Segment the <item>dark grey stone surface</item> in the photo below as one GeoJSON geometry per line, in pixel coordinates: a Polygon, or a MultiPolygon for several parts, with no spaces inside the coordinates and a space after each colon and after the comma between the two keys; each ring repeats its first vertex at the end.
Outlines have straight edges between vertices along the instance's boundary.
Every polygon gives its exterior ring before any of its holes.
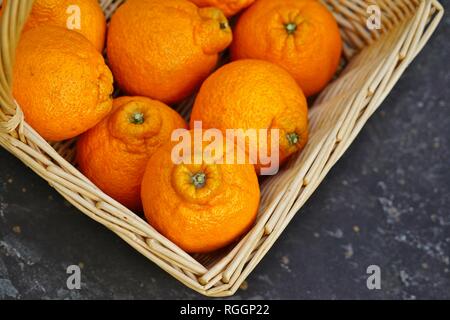
{"type": "MultiPolygon", "coordinates": [[[[384,104],[368,123],[358,138],[259,265],[248,278],[248,288],[236,292],[235,299],[403,299],[450,298],[450,124],[449,57],[450,19],[446,16],[436,35],[405,74],[384,104]],[[373,264],[381,266],[382,290],[370,292],[366,287],[366,268],[373,264]]],[[[70,206],[50,187],[17,160],[2,150],[0,156],[0,298],[89,299],[168,299],[201,298],[134,251],[114,235],[70,206]],[[82,264],[82,290],[69,291],[66,286],[66,267],[72,264],[82,264]]]]}

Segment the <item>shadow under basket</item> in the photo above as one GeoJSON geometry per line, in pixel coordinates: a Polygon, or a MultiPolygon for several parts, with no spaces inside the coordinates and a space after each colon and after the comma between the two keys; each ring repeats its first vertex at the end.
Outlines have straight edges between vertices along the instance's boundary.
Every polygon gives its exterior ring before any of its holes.
{"type": "MultiPolygon", "coordinates": [[[[252,229],[235,244],[217,252],[205,255],[189,255],[160,234],[145,221],[106,195],[81,174],[73,165],[74,143],[70,141],[50,145],[24,121],[23,113],[11,94],[12,70],[15,50],[22,26],[28,15],[33,1],[10,1],[4,10],[0,26],[1,41],[0,86],[0,144],[44,179],[72,204],[85,214],[114,232],[131,246],[188,287],[204,295],[214,297],[230,296],[234,293],[271,247],[289,223],[350,145],[369,118],[381,104],[408,66],[425,45],[443,16],[443,7],[435,0],[371,0],[325,0],[326,4],[337,19],[345,45],[341,73],[318,97],[310,110],[310,140],[304,151],[296,156],[275,176],[265,179],[261,186],[261,204],[257,220],[252,229]],[[374,3],[381,9],[381,29],[369,30],[366,23],[370,16],[368,9],[374,3]]],[[[101,4],[108,19],[123,1],[103,0],[101,4]]],[[[193,99],[177,106],[181,114],[188,116],[193,99]]]]}

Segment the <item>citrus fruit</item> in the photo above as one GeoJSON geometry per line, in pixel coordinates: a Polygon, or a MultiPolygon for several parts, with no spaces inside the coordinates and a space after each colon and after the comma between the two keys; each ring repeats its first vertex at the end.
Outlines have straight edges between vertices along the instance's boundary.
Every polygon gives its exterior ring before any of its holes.
{"type": "Polygon", "coordinates": [[[254,5],[244,12],[238,21],[234,33],[234,40],[231,51],[233,59],[263,59],[277,64],[283,67],[291,73],[302,88],[306,96],[314,95],[321,91],[333,77],[338,67],[342,49],[342,43],[337,23],[333,16],[322,3],[315,0],[258,0],[254,5]]]}
{"type": "Polygon", "coordinates": [[[77,162],[82,172],[95,184],[107,194],[132,210],[138,211],[142,209],[140,197],[140,186],[148,158],[157,151],[160,146],[171,139],[172,130],[187,127],[185,121],[172,109],[163,103],[143,97],[121,97],[113,100],[113,110],[110,115],[96,126],[82,135],[77,143],[77,162]]]}
{"type": "Polygon", "coordinates": [[[112,106],[113,78],[101,55],[85,37],[76,32],[59,27],[51,26],[40,26],[23,33],[19,42],[16,52],[13,77],[13,94],[23,111],[27,122],[44,138],[51,141],[59,141],[72,138],[93,127],[108,114],[112,106]]]}
{"type": "MultiPolygon", "coordinates": [[[[30,14],[24,27],[24,31],[28,30],[35,27],[45,25],[51,25],[68,28],[81,34],[87,38],[95,46],[97,50],[101,52],[104,48],[106,29],[106,20],[102,10],[97,0],[35,0],[30,14]]],[[[3,6],[7,4],[4,0],[3,6]]]]}
{"type": "MultiPolygon", "coordinates": [[[[204,129],[214,128],[224,132],[228,129],[259,130],[266,130],[269,138],[272,134],[272,130],[276,128],[279,136],[278,150],[272,150],[271,143],[265,143],[261,140],[259,135],[255,138],[249,137],[246,149],[250,151],[249,144],[259,145],[258,155],[265,154],[272,156],[278,151],[280,165],[291,155],[303,149],[308,139],[308,111],[306,99],[301,89],[289,73],[277,65],[261,60],[239,60],[224,66],[211,75],[203,84],[196,98],[191,117],[191,127],[193,127],[196,121],[200,121],[204,129]]],[[[263,166],[260,158],[253,157],[258,174],[263,166]]]]}
{"type": "Polygon", "coordinates": [[[242,10],[246,8],[256,1],[254,0],[189,0],[194,3],[200,7],[216,7],[222,10],[227,17],[233,16],[242,10]]]}
{"type": "Polygon", "coordinates": [[[207,77],[217,64],[219,52],[225,49],[231,42],[232,34],[227,21],[222,12],[215,8],[206,8],[200,9],[192,3],[186,0],[132,0],[124,3],[113,15],[109,30],[107,44],[107,53],[112,71],[120,87],[129,94],[145,96],[168,103],[178,102],[190,95],[201,82],[207,77]]]}
{"type": "MultiPolygon", "coordinates": [[[[226,153],[224,148],[222,153],[215,153],[215,161],[187,162],[176,162],[173,157],[174,142],[166,144],[149,159],[143,179],[141,194],[145,215],[149,223],[165,236],[184,250],[193,253],[203,253],[212,251],[230,244],[250,228],[254,221],[258,210],[260,194],[258,180],[253,166],[248,164],[224,164],[220,161],[226,153]]],[[[193,135],[186,142],[193,148],[194,143],[193,135]]]]}

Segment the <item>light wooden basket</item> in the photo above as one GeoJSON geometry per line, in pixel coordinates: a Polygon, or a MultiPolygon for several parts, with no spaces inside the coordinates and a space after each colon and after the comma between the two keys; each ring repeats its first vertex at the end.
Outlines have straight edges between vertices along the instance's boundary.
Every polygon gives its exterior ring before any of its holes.
{"type": "MultiPolygon", "coordinates": [[[[348,148],[368,119],[384,100],[407,67],[426,44],[443,15],[443,8],[436,0],[327,0],[323,1],[335,14],[345,43],[343,69],[337,79],[320,94],[310,112],[311,136],[306,149],[288,163],[277,176],[269,178],[262,184],[261,205],[256,224],[240,241],[224,250],[206,255],[189,255],[161,235],[141,218],[106,195],[81,174],[73,165],[74,143],[70,141],[50,145],[25,122],[23,113],[11,94],[12,74],[15,49],[24,23],[32,5],[32,0],[11,0],[6,7],[0,25],[1,44],[0,69],[0,144],[17,157],[44,179],[72,204],[89,217],[107,227],[139,252],[186,285],[204,295],[214,297],[228,296],[234,293],[271,247],[290,221],[315,190],[336,162],[348,148]],[[365,24],[368,18],[367,8],[374,3],[382,10],[382,29],[369,31],[365,24]]],[[[100,3],[109,18],[122,1],[104,0],[100,3]]],[[[193,99],[177,106],[181,113],[187,117],[193,99]]]]}

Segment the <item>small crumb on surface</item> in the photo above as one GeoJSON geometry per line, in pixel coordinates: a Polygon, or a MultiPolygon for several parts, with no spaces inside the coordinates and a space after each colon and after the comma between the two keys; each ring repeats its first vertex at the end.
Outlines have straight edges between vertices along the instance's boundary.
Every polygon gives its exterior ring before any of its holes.
{"type": "Polygon", "coordinates": [[[246,290],[248,289],[248,283],[247,281],[243,281],[241,285],[240,284],[240,289],[245,291],[246,290]]]}
{"type": "Polygon", "coordinates": [[[6,181],[10,184],[14,183],[13,182],[13,179],[11,178],[10,178],[6,181]]]}
{"type": "Polygon", "coordinates": [[[320,236],[320,234],[316,232],[315,231],[314,236],[315,238],[319,238],[320,236]]]}
{"type": "Polygon", "coordinates": [[[21,227],[17,225],[18,226],[13,226],[12,231],[13,229],[13,232],[17,234],[21,234],[21,227]]]}
{"type": "Polygon", "coordinates": [[[360,231],[360,227],[356,225],[354,227],[353,225],[353,230],[355,233],[359,233],[360,231]]]}
{"type": "Polygon", "coordinates": [[[353,247],[352,244],[347,244],[349,245],[344,245],[341,247],[345,250],[344,255],[346,259],[349,259],[353,257],[354,253],[353,247]]]}
{"type": "Polygon", "coordinates": [[[20,190],[24,193],[28,192],[26,191],[28,190],[24,187],[20,190]]]}
{"type": "Polygon", "coordinates": [[[290,262],[290,260],[288,256],[283,256],[281,259],[281,263],[285,265],[288,265],[290,262]]]}
{"type": "Polygon", "coordinates": [[[83,269],[85,265],[83,262],[79,262],[78,265],[81,269],[83,269]]]}
{"type": "Polygon", "coordinates": [[[427,263],[422,263],[421,265],[423,269],[428,269],[428,267],[429,267],[427,263]]]}

